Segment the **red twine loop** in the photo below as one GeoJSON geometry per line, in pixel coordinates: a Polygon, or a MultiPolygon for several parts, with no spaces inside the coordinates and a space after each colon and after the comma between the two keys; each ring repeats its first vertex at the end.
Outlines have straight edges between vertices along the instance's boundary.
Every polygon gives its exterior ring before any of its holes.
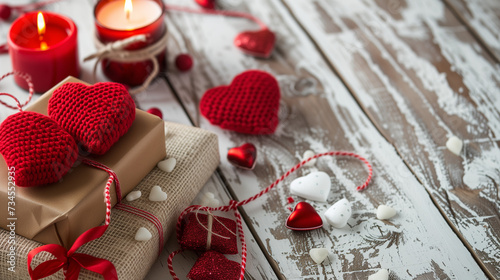
{"type": "Polygon", "coordinates": [[[1,81],[5,78],[12,75],[17,76],[22,78],[27,82],[29,89],[29,93],[28,98],[24,104],[21,104],[19,100],[17,98],[10,94],[6,93],[0,93],[0,96],[6,96],[10,97],[16,101],[17,105],[18,106],[12,106],[0,100],[0,104],[12,109],[22,111],[22,107],[26,106],[31,100],[34,92],[34,87],[30,76],[27,74],[23,72],[18,71],[15,71],[7,73],[0,77],[0,81],[1,81]]]}
{"type": "MultiPolygon", "coordinates": [[[[208,212],[219,211],[228,212],[233,210],[236,219],[240,241],[242,245],[242,255],[240,280],[243,280],[246,268],[247,250],[242,223],[242,218],[237,208],[255,200],[268,192],[278,184],[298,169],[310,161],[317,158],[325,156],[344,156],[356,158],[364,163],[368,170],[368,174],[367,178],[363,184],[356,187],[357,192],[365,189],[371,181],[373,174],[373,170],[371,164],[363,157],[357,154],[351,152],[337,151],[333,151],[315,155],[301,162],[289,170],[282,176],[266,188],[257,194],[243,201],[239,201],[231,200],[228,205],[215,208],[198,205],[193,205],[185,209],[180,215],[177,221],[176,230],[178,240],[181,240],[182,228],[182,222],[184,218],[188,213],[203,210],[208,212]]],[[[174,271],[173,264],[173,260],[174,256],[184,251],[181,249],[170,253],[168,260],[169,271],[174,280],[178,280],[178,278],[174,271]]]]}

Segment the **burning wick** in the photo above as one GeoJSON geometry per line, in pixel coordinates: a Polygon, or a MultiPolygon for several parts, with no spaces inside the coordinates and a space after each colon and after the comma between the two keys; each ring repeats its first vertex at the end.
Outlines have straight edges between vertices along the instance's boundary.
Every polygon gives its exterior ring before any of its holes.
{"type": "Polygon", "coordinates": [[[125,0],[124,10],[126,15],[127,20],[129,20],[130,19],[130,15],[133,10],[132,1],[133,0],[125,0]]]}
{"type": "Polygon", "coordinates": [[[38,12],[37,17],[37,25],[39,37],[40,44],[40,48],[45,51],[48,47],[46,42],[44,41],[43,41],[46,30],[46,26],[44,18],[42,13],[40,12],[38,12]]]}

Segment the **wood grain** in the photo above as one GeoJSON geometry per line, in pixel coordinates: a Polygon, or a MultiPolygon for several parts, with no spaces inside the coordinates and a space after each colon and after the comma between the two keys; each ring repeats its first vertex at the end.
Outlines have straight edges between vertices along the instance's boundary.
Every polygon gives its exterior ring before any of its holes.
{"type": "MultiPolygon", "coordinates": [[[[221,17],[170,13],[167,17],[171,38],[168,49],[172,57],[181,52],[188,52],[195,58],[195,67],[188,73],[170,72],[168,78],[196,125],[216,132],[219,136],[221,153],[244,142],[253,142],[259,151],[257,167],[253,172],[239,170],[233,167],[222,157],[221,172],[238,199],[244,199],[269,185],[273,180],[299,161],[304,151],[309,149],[319,152],[334,150],[356,151],[368,157],[374,165],[376,175],[369,189],[360,193],[353,189],[365,179],[366,172],[358,162],[346,159],[322,159],[315,167],[299,171],[297,175],[304,175],[313,170],[323,170],[332,176],[333,187],[327,203],[312,203],[319,213],[325,211],[329,205],[344,197],[352,201],[354,214],[346,228],[339,230],[328,227],[310,232],[296,232],[285,229],[284,223],[289,213],[287,203],[289,180],[267,195],[244,207],[244,212],[251,227],[257,234],[274,264],[279,267],[280,278],[293,279],[353,279],[364,278],[382,268],[390,269],[393,278],[450,278],[483,279],[485,275],[435,207],[424,188],[407,168],[392,146],[377,130],[342,83],[330,68],[280,1],[225,1],[223,8],[250,12],[268,24],[277,35],[277,45],[273,55],[269,60],[256,59],[243,55],[231,45],[237,32],[258,28],[249,22],[221,17]],[[197,105],[204,92],[211,87],[229,83],[236,74],[251,68],[265,70],[276,75],[282,90],[281,123],[273,136],[250,136],[224,131],[210,124],[198,114],[197,105]],[[398,217],[388,222],[376,220],[374,212],[379,204],[386,204],[398,209],[398,217]],[[307,252],[314,247],[325,247],[332,251],[328,259],[323,265],[314,265],[307,252]]],[[[302,3],[303,8],[310,7],[302,3]]]]}
{"type": "Polygon", "coordinates": [[[484,46],[486,46],[499,63],[500,61],[500,1],[494,0],[443,0],[468,27],[471,31],[484,46]]]}
{"type": "Polygon", "coordinates": [[[390,0],[370,1],[318,1],[286,1],[289,8],[318,46],[380,131],[394,146],[421,183],[425,186],[438,206],[487,271],[490,277],[500,278],[500,226],[498,188],[500,181],[498,136],[500,132],[500,100],[497,95],[500,90],[500,74],[498,66],[468,31],[440,1],[426,1],[425,5],[414,2],[404,2],[395,8],[390,0]],[[446,150],[445,143],[453,134],[464,140],[464,147],[459,157],[446,150]]]}

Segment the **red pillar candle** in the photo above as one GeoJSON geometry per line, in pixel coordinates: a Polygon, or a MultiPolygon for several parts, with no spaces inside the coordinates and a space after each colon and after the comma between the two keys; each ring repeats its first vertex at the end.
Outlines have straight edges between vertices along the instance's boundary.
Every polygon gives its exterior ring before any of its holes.
{"type": "MultiPolygon", "coordinates": [[[[9,51],[12,62],[13,70],[27,73],[31,76],[34,86],[35,92],[45,92],[65,78],[70,75],[78,77],[80,72],[78,60],[77,41],[77,28],[73,21],[66,17],[54,13],[46,12],[31,12],[23,15],[13,22],[9,32],[8,41],[9,51]]],[[[25,80],[16,76],[15,81],[21,87],[27,90],[28,86],[25,80]]]]}
{"type": "MultiPolygon", "coordinates": [[[[101,0],[96,4],[94,12],[97,39],[105,44],[137,35],[147,35],[147,41],[135,43],[125,48],[128,50],[137,50],[151,45],[157,42],[165,35],[166,29],[166,25],[164,21],[165,6],[161,0],[118,0],[101,0]]],[[[153,63],[150,61],[146,61],[130,63],[115,62],[104,59],[102,65],[103,71],[108,78],[114,81],[132,86],[137,86],[142,84],[153,70],[153,63]]],[[[165,71],[166,67],[166,51],[162,51],[156,58],[160,67],[160,71],[165,71]]]]}

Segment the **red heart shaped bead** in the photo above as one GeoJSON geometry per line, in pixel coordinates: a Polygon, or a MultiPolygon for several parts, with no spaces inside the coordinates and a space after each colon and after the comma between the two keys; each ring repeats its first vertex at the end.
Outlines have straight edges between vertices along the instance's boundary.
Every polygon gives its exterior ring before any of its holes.
{"type": "Polygon", "coordinates": [[[48,112],[49,116],[74,137],[77,143],[81,144],[85,151],[95,154],[101,155],[107,152],[128,130],[132,124],[135,118],[135,104],[124,85],[109,82],[107,83],[98,83],[92,86],[87,86],[80,83],[66,83],[53,92],[53,96],[49,99],[48,112]]]}
{"type": "Polygon", "coordinates": [[[246,54],[258,57],[264,58],[268,58],[271,54],[275,44],[275,34],[266,28],[256,31],[246,31],[238,34],[234,40],[235,46],[242,50],[246,54]]]}
{"type": "Polygon", "coordinates": [[[288,218],[286,222],[286,227],[293,230],[297,230],[301,231],[317,229],[323,227],[323,222],[321,218],[314,208],[310,204],[306,202],[299,202],[295,207],[293,211],[288,218]]]}
{"type": "Polygon", "coordinates": [[[215,0],[195,0],[197,4],[206,9],[214,9],[215,7],[215,0]]]}
{"type": "Polygon", "coordinates": [[[71,168],[78,158],[78,148],[72,136],[65,131],[53,120],[48,117],[38,113],[32,112],[20,112],[6,118],[0,126],[0,153],[2,154],[9,169],[14,168],[13,172],[16,185],[22,187],[29,187],[58,182],[71,168]]]}
{"type": "Polygon", "coordinates": [[[222,254],[218,252],[214,251],[207,251],[201,255],[192,268],[186,277],[191,280],[206,280],[239,279],[241,271],[241,267],[239,263],[232,261],[228,259],[222,254]]]}
{"type": "Polygon", "coordinates": [[[256,161],[257,152],[256,148],[252,143],[246,143],[240,146],[232,148],[228,151],[227,158],[230,163],[238,167],[251,170],[255,167],[256,161]]]}
{"type": "Polygon", "coordinates": [[[234,78],[229,86],[221,86],[210,89],[205,93],[200,102],[200,108],[201,114],[207,118],[213,125],[218,125],[222,128],[231,130],[242,133],[253,134],[270,134],[274,132],[279,122],[278,116],[280,96],[280,90],[276,79],[271,75],[265,72],[256,70],[250,70],[240,74],[234,78]]]}

